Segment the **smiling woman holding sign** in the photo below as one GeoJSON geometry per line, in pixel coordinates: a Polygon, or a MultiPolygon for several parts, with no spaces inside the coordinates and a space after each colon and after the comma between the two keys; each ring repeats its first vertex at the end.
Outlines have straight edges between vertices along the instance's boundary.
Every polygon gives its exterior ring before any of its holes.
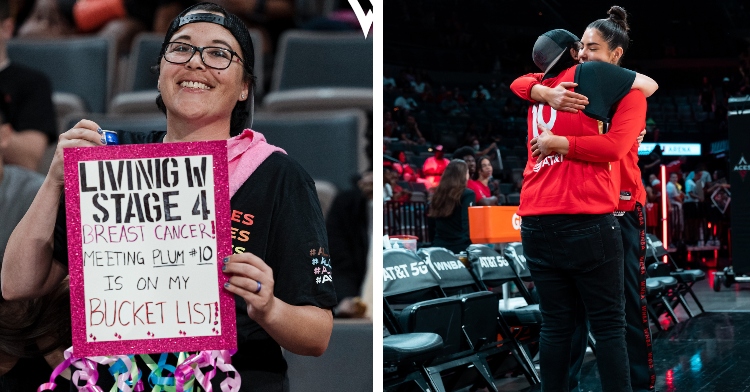
{"type": "MultiPolygon", "coordinates": [[[[156,104],[167,114],[167,131],[144,134],[118,132],[120,144],[164,143],[227,140],[233,255],[218,255],[224,264],[223,270],[230,278],[223,288],[236,295],[238,350],[232,362],[242,376],[242,390],[264,391],[288,390],[286,367],[280,348],[302,355],[321,355],[327,347],[332,328],[332,308],[337,304],[332,283],[324,222],[312,178],[281,150],[266,143],[262,134],[244,128],[252,108],[253,66],[253,44],[245,27],[237,17],[210,3],[201,3],[185,10],[172,23],[163,44],[159,65],[159,97],[156,104]]],[[[8,244],[2,269],[2,294],[7,299],[35,298],[52,290],[68,273],[67,235],[65,225],[65,209],[61,201],[64,185],[63,148],[105,145],[101,129],[92,121],[82,120],[62,135],[47,177],[28,212],[14,232],[8,244]]],[[[91,239],[111,238],[97,235],[97,227],[90,230],[91,239]]],[[[114,213],[109,199],[102,209],[114,213]]],[[[172,233],[191,233],[190,228],[183,230],[172,233]]]]}

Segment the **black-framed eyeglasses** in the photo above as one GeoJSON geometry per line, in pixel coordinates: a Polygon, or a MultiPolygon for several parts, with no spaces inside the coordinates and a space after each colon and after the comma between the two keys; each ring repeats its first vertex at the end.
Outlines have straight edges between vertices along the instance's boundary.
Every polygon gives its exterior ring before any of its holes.
{"type": "Polygon", "coordinates": [[[179,42],[170,42],[165,45],[164,58],[168,62],[176,64],[183,64],[189,62],[197,50],[200,54],[201,59],[207,67],[222,70],[227,69],[235,58],[241,63],[244,62],[237,53],[228,48],[210,46],[202,47],[198,47],[187,43],[179,42]]]}

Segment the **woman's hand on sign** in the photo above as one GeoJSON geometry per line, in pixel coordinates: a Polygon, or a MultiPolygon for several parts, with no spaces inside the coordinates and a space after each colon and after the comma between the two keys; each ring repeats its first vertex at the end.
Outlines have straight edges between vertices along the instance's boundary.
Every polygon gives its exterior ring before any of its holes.
{"type": "Polygon", "coordinates": [[[73,147],[88,147],[105,145],[104,136],[100,133],[101,129],[96,122],[84,119],[75,124],[75,126],[59,136],[56,150],[47,176],[62,187],[64,183],[63,149],[73,147]]]}
{"type": "Polygon", "coordinates": [[[227,290],[242,297],[247,304],[248,315],[257,322],[261,323],[271,315],[275,304],[273,271],[262,259],[250,253],[243,253],[225,257],[223,271],[230,277],[229,282],[224,286],[227,290]]]}

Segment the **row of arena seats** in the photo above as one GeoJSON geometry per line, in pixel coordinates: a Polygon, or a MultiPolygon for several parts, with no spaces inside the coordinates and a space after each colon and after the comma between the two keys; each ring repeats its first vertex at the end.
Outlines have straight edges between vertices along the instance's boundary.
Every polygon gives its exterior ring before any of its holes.
{"type": "Polygon", "coordinates": [[[288,364],[289,387],[291,392],[372,392],[373,378],[372,363],[373,353],[373,325],[371,320],[345,319],[334,319],[332,334],[326,352],[320,357],[301,356],[285,350],[283,354],[288,364]]]}
{"type": "Polygon", "coordinates": [[[415,384],[422,390],[442,391],[459,389],[471,385],[497,391],[494,380],[499,375],[514,371],[522,372],[531,384],[539,383],[538,373],[531,360],[538,349],[541,314],[532,295],[526,288],[526,280],[531,280],[528,272],[520,243],[513,243],[506,247],[503,255],[488,246],[474,245],[468,249],[470,269],[466,267],[454,254],[442,248],[422,248],[416,253],[401,249],[385,250],[383,256],[384,334],[383,345],[384,367],[384,386],[386,390],[395,390],[415,384]],[[496,291],[509,282],[514,283],[528,305],[512,309],[500,306],[503,302],[496,291]]]}
{"type": "MultiPolygon", "coordinates": [[[[281,147],[303,167],[315,181],[322,209],[325,217],[338,190],[345,190],[351,187],[350,179],[367,169],[369,163],[363,151],[368,142],[366,135],[368,121],[366,113],[358,109],[342,109],[344,110],[283,113],[265,112],[255,113],[252,129],[262,133],[269,143],[281,147]]],[[[121,115],[89,114],[82,115],[74,114],[66,116],[64,129],[69,129],[83,117],[96,122],[105,130],[126,130],[136,132],[147,132],[155,130],[166,130],[166,118],[163,114],[121,115]]],[[[48,147],[43,160],[43,173],[47,170],[54,154],[55,145],[48,147]]]]}
{"type": "MultiPolygon", "coordinates": [[[[114,114],[137,113],[153,113],[157,111],[154,101],[158,93],[156,89],[157,77],[150,68],[156,64],[164,36],[145,33],[135,39],[127,65],[119,67],[112,42],[101,37],[70,38],[47,40],[13,39],[8,44],[8,52],[11,60],[43,72],[52,82],[54,101],[59,125],[63,127],[62,118],[71,113],[103,113],[114,114]],[[124,79],[121,91],[114,91],[115,81],[124,79]]],[[[365,39],[361,34],[350,32],[314,32],[289,29],[280,39],[271,82],[271,91],[264,95],[263,109],[270,111],[313,110],[349,107],[357,107],[368,111],[372,111],[372,67],[373,55],[372,38],[365,39]]],[[[255,73],[259,80],[255,98],[263,97],[264,74],[261,35],[257,30],[250,30],[255,43],[255,73]]]]}
{"type": "MultiPolygon", "coordinates": [[[[538,370],[532,360],[537,351],[542,318],[537,299],[526,287],[531,280],[521,242],[497,246],[502,253],[487,245],[472,245],[467,249],[468,259],[465,265],[451,252],[443,248],[421,248],[416,253],[402,249],[385,250],[383,255],[384,337],[383,343],[384,367],[384,385],[386,390],[400,390],[415,386],[422,390],[442,391],[459,389],[471,385],[497,391],[494,380],[513,371],[523,373],[531,385],[539,382],[538,370]],[[510,298],[506,283],[514,284],[522,298],[510,298]]],[[[648,277],[646,281],[646,306],[649,320],[659,331],[679,322],[673,308],[682,305],[689,318],[695,316],[684,297],[690,294],[702,312],[703,308],[691,287],[697,282],[706,279],[702,270],[685,270],[678,268],[656,237],[647,235],[648,277]],[[664,257],[670,258],[668,263],[661,262],[664,257]]],[[[596,351],[595,339],[589,334],[588,343],[595,355],[596,351]]]]}

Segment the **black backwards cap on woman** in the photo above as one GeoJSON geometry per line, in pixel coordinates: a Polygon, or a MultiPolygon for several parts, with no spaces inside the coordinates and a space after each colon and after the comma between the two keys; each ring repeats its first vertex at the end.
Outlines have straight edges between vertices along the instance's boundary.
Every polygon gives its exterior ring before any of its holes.
{"type": "Polygon", "coordinates": [[[533,48],[532,54],[532,58],[536,66],[545,74],[550,71],[553,67],[562,57],[572,45],[580,40],[575,34],[563,29],[556,29],[547,32],[539,36],[533,48]]]}
{"type": "MultiPolygon", "coordinates": [[[[250,90],[248,99],[244,101],[238,101],[232,112],[230,130],[231,136],[236,136],[244,129],[246,124],[251,124],[255,81],[254,68],[254,46],[249,31],[240,18],[216,4],[208,2],[202,2],[189,7],[180,13],[171,23],[166,33],[159,56],[159,63],[165,53],[166,47],[177,30],[188,24],[200,22],[217,24],[225,28],[232,34],[239,44],[242,52],[242,64],[244,71],[244,79],[249,79],[250,90]],[[211,12],[217,12],[223,15],[218,15],[211,12]],[[188,14],[194,11],[198,12],[189,15],[188,14]]],[[[160,94],[157,98],[157,105],[163,113],[167,112],[160,94]]],[[[158,62],[156,69],[158,73],[158,62]]]]}

